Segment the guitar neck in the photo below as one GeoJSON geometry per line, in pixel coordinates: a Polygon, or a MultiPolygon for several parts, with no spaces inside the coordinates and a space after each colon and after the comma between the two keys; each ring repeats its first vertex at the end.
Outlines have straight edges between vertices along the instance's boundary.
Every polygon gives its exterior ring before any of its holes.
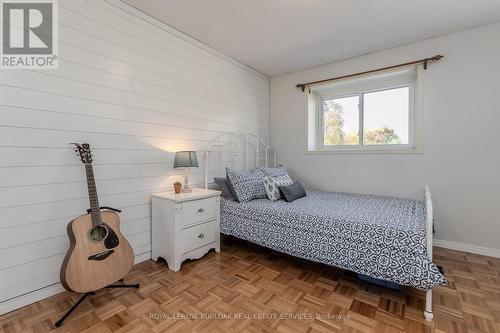
{"type": "Polygon", "coordinates": [[[101,222],[101,216],[100,212],[96,186],[95,181],[92,164],[85,164],[86,175],[88,190],[89,199],[91,211],[92,225],[99,225],[101,222]]]}

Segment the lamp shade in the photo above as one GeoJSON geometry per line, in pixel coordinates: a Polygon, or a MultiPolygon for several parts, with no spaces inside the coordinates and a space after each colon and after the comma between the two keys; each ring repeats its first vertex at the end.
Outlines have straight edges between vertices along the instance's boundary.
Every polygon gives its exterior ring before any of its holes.
{"type": "Polygon", "coordinates": [[[180,152],[176,152],[175,157],[174,164],[174,168],[187,167],[198,167],[199,165],[198,166],[197,156],[195,151],[178,151],[180,152]]]}

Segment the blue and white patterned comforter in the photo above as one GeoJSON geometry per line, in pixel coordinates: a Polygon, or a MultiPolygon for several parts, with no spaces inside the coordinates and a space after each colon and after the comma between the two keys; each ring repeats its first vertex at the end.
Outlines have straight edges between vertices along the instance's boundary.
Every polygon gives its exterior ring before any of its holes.
{"type": "Polygon", "coordinates": [[[447,282],[436,265],[427,258],[426,237],[425,206],[422,202],[390,197],[330,192],[307,191],[307,196],[288,203],[282,200],[272,202],[267,199],[258,199],[243,203],[221,199],[221,232],[294,256],[330,265],[385,280],[426,290],[447,282]]]}

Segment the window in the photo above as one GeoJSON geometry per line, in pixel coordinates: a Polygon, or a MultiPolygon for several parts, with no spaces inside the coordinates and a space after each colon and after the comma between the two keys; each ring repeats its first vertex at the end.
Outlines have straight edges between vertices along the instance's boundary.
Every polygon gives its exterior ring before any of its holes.
{"type": "Polygon", "coordinates": [[[323,123],[323,145],[327,146],[346,145],[360,145],[359,135],[359,96],[348,96],[350,97],[345,97],[326,99],[322,99],[323,123]]]}
{"type": "Polygon", "coordinates": [[[316,112],[316,115],[309,114],[309,124],[308,147],[310,151],[403,151],[416,150],[420,139],[415,137],[416,131],[415,113],[416,70],[393,73],[355,80],[340,84],[314,89],[311,93],[309,104],[309,112],[316,112]],[[311,121],[316,124],[311,127],[311,121]]]}
{"type": "Polygon", "coordinates": [[[362,94],[363,100],[363,144],[368,145],[393,144],[409,144],[409,136],[410,124],[409,120],[410,102],[410,87],[397,88],[366,93],[362,94]]]}

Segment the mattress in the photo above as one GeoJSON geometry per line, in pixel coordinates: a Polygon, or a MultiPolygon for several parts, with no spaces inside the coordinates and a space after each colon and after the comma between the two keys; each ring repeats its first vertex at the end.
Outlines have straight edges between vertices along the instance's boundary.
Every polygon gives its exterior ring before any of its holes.
{"type": "Polygon", "coordinates": [[[384,280],[425,290],[446,282],[444,277],[433,262],[427,258],[425,206],[419,201],[382,196],[356,194],[333,192],[308,191],[307,196],[288,203],[282,200],[272,202],[267,199],[258,199],[241,203],[221,198],[221,232],[297,257],[326,264],[384,280]]]}

